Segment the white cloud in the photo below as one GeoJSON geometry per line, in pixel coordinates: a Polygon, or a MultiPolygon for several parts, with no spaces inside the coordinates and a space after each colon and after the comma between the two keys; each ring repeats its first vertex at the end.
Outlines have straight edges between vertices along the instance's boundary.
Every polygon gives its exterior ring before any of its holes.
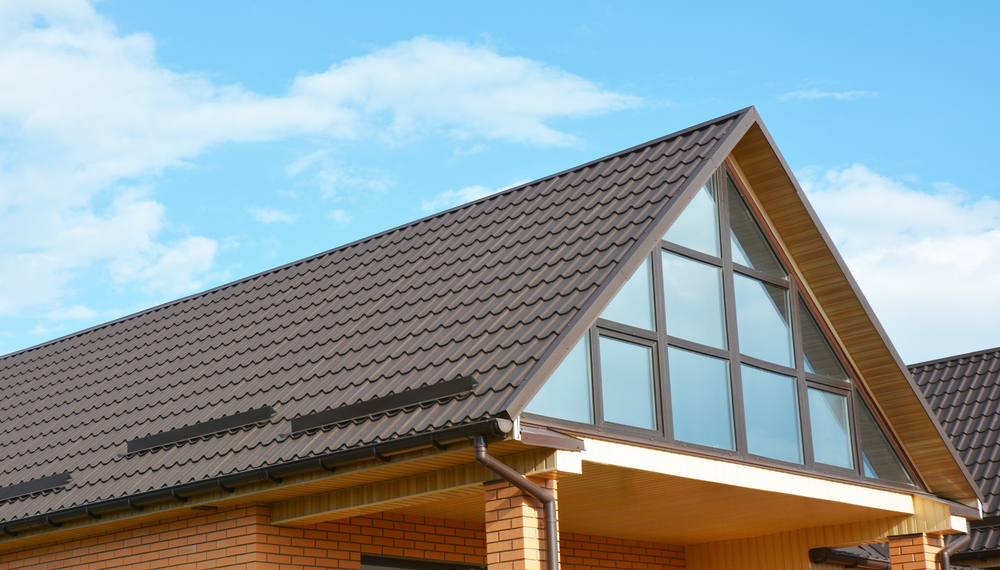
{"type": "MultiPolygon", "coordinates": [[[[164,207],[148,190],[137,192],[126,181],[184,164],[207,149],[226,143],[273,140],[305,135],[346,140],[366,138],[399,144],[432,134],[444,134],[474,146],[473,138],[540,145],[573,145],[579,141],[549,125],[556,120],[600,114],[641,104],[641,100],[613,92],[582,78],[532,59],[499,55],[493,48],[419,37],[337,63],[324,72],[296,77],[286,95],[265,97],[237,85],[216,85],[208,75],[172,71],[157,62],[153,36],[140,33],[123,36],[85,0],[41,0],[0,2],[0,228],[0,316],[40,307],[57,312],[71,294],[79,274],[99,267],[113,284],[178,295],[202,287],[213,266],[218,244],[208,237],[177,235],[164,207]]],[[[341,196],[346,188],[354,192],[381,191],[395,183],[389,174],[344,166],[319,153],[290,168],[290,177],[309,172],[327,197],[341,196]]]]}
{"type": "Polygon", "coordinates": [[[92,309],[83,305],[78,304],[58,309],[50,312],[45,317],[50,320],[87,320],[96,317],[98,313],[92,309]]]}
{"type": "Polygon", "coordinates": [[[873,98],[878,96],[878,92],[864,91],[828,92],[823,92],[814,88],[807,90],[799,90],[782,95],[778,97],[779,100],[784,101],[795,99],[802,100],[813,100],[827,98],[832,98],[838,100],[855,100],[865,98],[873,98]]]}
{"type": "Polygon", "coordinates": [[[846,168],[825,170],[807,169],[797,174],[803,187],[873,308],[906,362],[916,362],[1000,345],[1000,330],[995,326],[1000,318],[1000,304],[995,301],[1000,286],[1000,210],[1000,202],[988,197],[973,200],[950,184],[936,184],[934,193],[921,192],[898,180],[875,173],[861,164],[846,168]]]}
{"type": "Polygon", "coordinates": [[[455,149],[450,160],[454,160],[460,157],[484,152],[488,150],[488,146],[482,143],[474,143],[466,148],[460,146],[455,148],[455,149]]]}
{"type": "Polygon", "coordinates": [[[348,224],[352,221],[352,217],[349,213],[344,210],[340,209],[336,209],[329,212],[329,217],[335,221],[340,224],[348,224]]]}
{"type": "Polygon", "coordinates": [[[286,174],[292,177],[305,177],[311,185],[317,187],[323,199],[332,199],[342,197],[356,198],[363,197],[369,193],[383,193],[395,186],[396,182],[392,175],[382,170],[349,166],[330,157],[328,151],[320,150],[295,160],[285,168],[286,174]]]}
{"type": "Polygon", "coordinates": [[[475,185],[452,191],[446,191],[439,194],[432,199],[422,201],[421,209],[430,213],[446,210],[452,207],[479,199],[490,195],[500,190],[492,190],[483,186],[475,185]]]}
{"type": "Polygon", "coordinates": [[[271,223],[282,222],[288,223],[296,220],[298,216],[270,207],[253,207],[247,211],[258,221],[269,224],[271,223]]]}

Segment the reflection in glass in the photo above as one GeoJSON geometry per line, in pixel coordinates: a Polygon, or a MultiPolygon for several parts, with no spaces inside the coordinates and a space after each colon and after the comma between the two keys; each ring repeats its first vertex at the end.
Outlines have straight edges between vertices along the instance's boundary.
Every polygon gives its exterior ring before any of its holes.
{"type": "Polygon", "coordinates": [[[713,447],[732,450],[735,446],[730,392],[729,363],[724,360],[668,346],[669,376],[674,435],[676,440],[713,447]]]}
{"type": "Polygon", "coordinates": [[[691,249],[720,258],[718,210],[717,205],[716,178],[714,174],[707,184],[703,186],[674,222],[665,235],[663,239],[691,249]]]}
{"type": "Polygon", "coordinates": [[[902,483],[913,484],[910,477],[864,401],[858,399],[857,409],[859,429],[859,437],[865,476],[902,483]]]}
{"type": "Polygon", "coordinates": [[[601,318],[649,330],[655,330],[655,325],[653,309],[652,266],[648,257],[617,294],[602,314],[601,318]]]}
{"type": "Polygon", "coordinates": [[[667,333],[672,336],[719,348],[726,348],[724,301],[721,269],[677,255],[667,251],[662,251],[664,302],[665,306],[667,333]]]}
{"type": "Polygon", "coordinates": [[[808,388],[809,411],[815,462],[851,469],[854,465],[850,434],[848,408],[846,396],[811,388],[808,388]]]}
{"type": "Polygon", "coordinates": [[[804,302],[800,298],[799,303],[805,371],[839,380],[850,381],[850,378],[845,371],[804,302]]]}
{"type": "Polygon", "coordinates": [[[788,294],[785,289],[738,274],[734,274],[737,326],[740,352],[756,358],[790,367],[794,367],[789,311],[788,294]]]}
{"type": "Polygon", "coordinates": [[[590,370],[589,332],[574,347],[526,407],[525,412],[561,419],[593,424],[592,385],[590,370]]]}
{"type": "Polygon", "coordinates": [[[652,348],[601,336],[599,340],[600,344],[600,362],[604,420],[611,422],[649,429],[656,429],[655,395],[653,381],[652,348]]]}
{"type": "Polygon", "coordinates": [[[794,463],[802,463],[802,453],[799,424],[796,387],[794,378],[744,365],[741,368],[746,425],[748,453],[794,463]]]}
{"type": "Polygon", "coordinates": [[[727,176],[728,200],[728,207],[730,218],[730,231],[732,258],[734,262],[782,278],[787,276],[748,208],[739,193],[733,180],[727,176]]]}

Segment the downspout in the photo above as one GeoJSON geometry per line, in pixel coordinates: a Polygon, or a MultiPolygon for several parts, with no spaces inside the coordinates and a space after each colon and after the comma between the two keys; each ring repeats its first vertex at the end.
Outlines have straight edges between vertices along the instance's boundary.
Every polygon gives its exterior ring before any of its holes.
{"type": "Polygon", "coordinates": [[[950,559],[951,555],[968,544],[971,540],[971,536],[966,533],[954,540],[940,551],[938,556],[941,570],[951,570],[950,559]]]}
{"type": "Polygon", "coordinates": [[[547,570],[559,570],[557,524],[555,499],[551,494],[516,471],[498,460],[488,453],[484,437],[480,435],[475,435],[475,454],[477,461],[513,485],[537,499],[543,504],[545,520],[545,533],[547,564],[547,570]]]}

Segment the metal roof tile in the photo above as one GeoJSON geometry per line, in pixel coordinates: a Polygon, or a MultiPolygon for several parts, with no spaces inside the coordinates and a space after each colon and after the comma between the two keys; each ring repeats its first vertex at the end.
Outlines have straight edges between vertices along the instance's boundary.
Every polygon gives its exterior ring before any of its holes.
{"type": "Polygon", "coordinates": [[[0,521],[198,480],[494,417],[581,307],[587,306],[639,237],[668,208],[681,183],[696,172],[739,115],[732,115],[243,280],[0,358],[0,486],[62,470],[71,471],[75,481],[65,489],[0,503],[0,521]],[[481,381],[473,393],[378,415],[313,432],[289,435],[289,418],[472,373],[481,381]],[[275,406],[278,414],[269,422],[126,456],[124,441],[265,405],[275,406]]]}

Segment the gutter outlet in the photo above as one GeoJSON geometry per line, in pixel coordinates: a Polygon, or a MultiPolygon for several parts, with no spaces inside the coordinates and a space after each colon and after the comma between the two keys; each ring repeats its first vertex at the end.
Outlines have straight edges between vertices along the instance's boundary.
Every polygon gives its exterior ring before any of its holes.
{"type": "Polygon", "coordinates": [[[555,498],[548,492],[516,471],[495,458],[488,453],[484,437],[480,435],[475,435],[475,454],[477,461],[506,481],[532,496],[542,503],[545,517],[545,533],[547,564],[547,570],[559,570],[557,524],[555,498]]]}

